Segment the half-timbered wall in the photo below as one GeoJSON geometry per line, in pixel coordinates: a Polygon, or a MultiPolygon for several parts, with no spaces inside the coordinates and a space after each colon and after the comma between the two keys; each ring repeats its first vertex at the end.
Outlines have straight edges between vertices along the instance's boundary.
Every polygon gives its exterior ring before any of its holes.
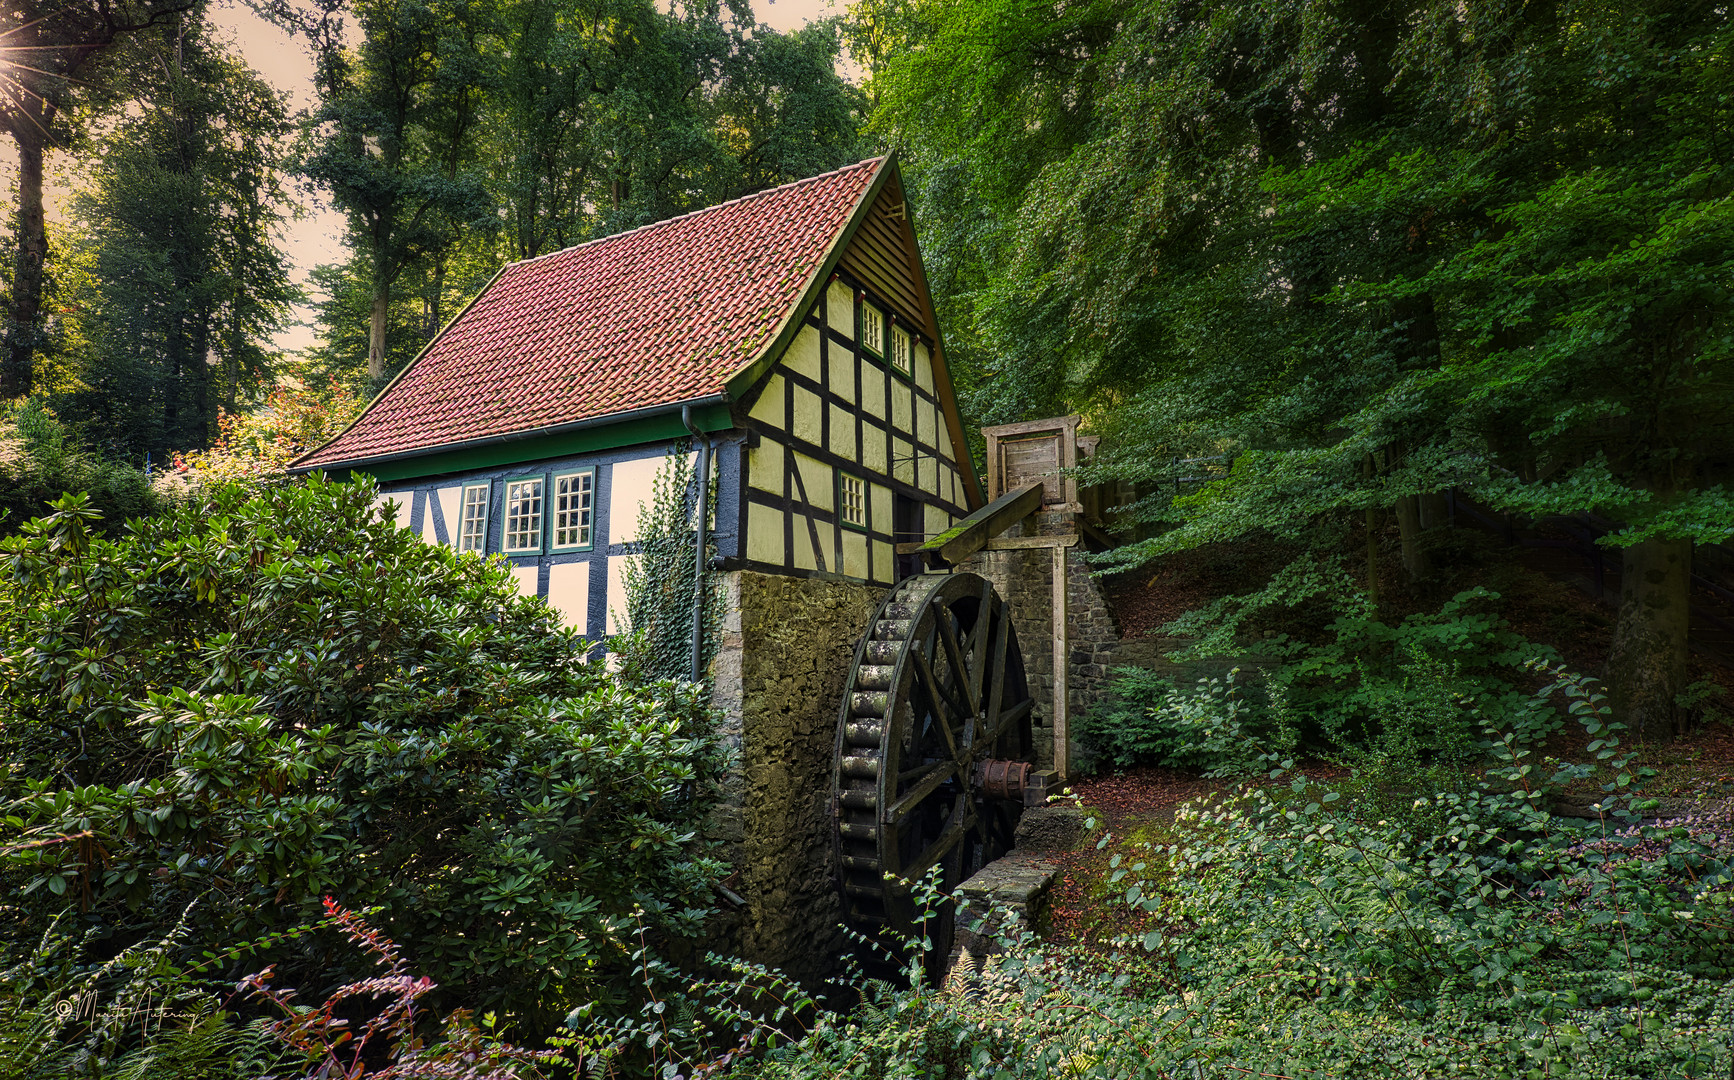
{"type": "MultiPolygon", "coordinates": [[[[654,478],[675,446],[661,443],[384,485],[380,499],[393,504],[399,526],[416,531],[425,541],[459,548],[465,490],[476,487],[485,489],[488,497],[484,555],[505,554],[522,594],[543,597],[560,615],[563,623],[593,638],[617,632],[625,612],[624,569],[639,549],[637,531],[640,508],[651,499],[654,478]],[[557,547],[554,536],[552,480],[559,476],[585,474],[591,474],[591,525],[588,545],[557,547]],[[540,546],[536,552],[516,553],[505,551],[506,489],[510,482],[538,476],[544,479],[540,546]]],[[[738,485],[737,470],[722,468],[716,477],[720,491],[732,492],[738,485]]],[[[723,515],[718,544],[732,551],[734,545],[723,515]]]]}
{"type": "Polygon", "coordinates": [[[742,422],[751,432],[741,526],[747,568],[773,572],[838,575],[850,579],[888,584],[897,578],[894,544],[937,535],[967,513],[968,498],[936,387],[932,340],[906,299],[885,295],[841,270],[826,287],[781,360],[745,400],[742,422]],[[853,525],[841,504],[846,476],[861,481],[865,521],[853,525]],[[877,352],[864,343],[864,324],[876,314],[884,318],[877,352]],[[891,361],[899,332],[908,335],[907,374],[891,361]],[[913,521],[896,521],[899,496],[913,504],[913,521]]]}

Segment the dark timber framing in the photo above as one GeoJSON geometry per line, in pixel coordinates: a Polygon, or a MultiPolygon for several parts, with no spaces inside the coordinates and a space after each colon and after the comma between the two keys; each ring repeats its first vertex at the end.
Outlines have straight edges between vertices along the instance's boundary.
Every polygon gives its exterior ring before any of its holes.
{"type": "MultiPolygon", "coordinates": [[[[878,528],[872,489],[874,484],[944,510],[955,519],[969,514],[967,508],[944,494],[921,487],[921,458],[935,461],[935,488],[945,467],[956,473],[959,490],[967,492],[969,481],[957,458],[958,446],[949,455],[937,444],[939,425],[947,425],[945,403],[935,391],[920,386],[913,369],[907,376],[894,370],[889,360],[832,328],[827,287],[797,325],[812,328],[819,334],[819,380],[798,372],[784,361],[769,369],[736,406],[735,422],[751,433],[751,443],[768,438],[783,447],[782,495],[743,483],[738,517],[743,536],[749,526],[749,505],[759,505],[782,515],[784,563],[772,564],[744,558],[739,563],[746,568],[794,576],[842,578],[844,533],[866,536],[870,572],[862,580],[887,583],[895,579],[896,533],[878,528]],[[839,505],[835,475],[844,471],[863,480],[868,523],[865,528],[845,522],[839,505]],[[814,504],[794,454],[799,453],[830,469],[831,510],[814,504]],[[797,389],[812,394],[819,403],[819,444],[799,437],[794,432],[797,389]],[[759,421],[748,414],[778,375],[783,379],[782,428],[759,421]],[[845,350],[855,358],[853,401],[832,391],[832,346],[845,350]],[[834,409],[852,418],[856,454],[851,458],[831,450],[834,409]],[[870,417],[863,406],[866,379],[883,379],[884,417],[870,417]],[[864,437],[870,426],[884,435],[884,461],[867,461],[864,437]],[[811,546],[816,570],[795,566],[796,535],[811,546]],[[922,439],[918,415],[922,405],[930,406],[936,422],[932,442],[922,439]],[[897,477],[897,442],[911,446],[910,480],[897,477]],[[910,422],[907,433],[896,426],[895,394],[907,400],[910,422]],[[881,570],[874,558],[875,545],[884,544],[892,564],[881,570]],[[819,525],[830,525],[831,544],[821,544],[819,525]]],[[[855,297],[850,322],[859,330],[861,310],[870,302],[888,316],[886,333],[893,321],[910,333],[912,344],[928,347],[930,369],[939,365],[937,343],[895,304],[841,271],[831,276],[855,297]]],[[[890,506],[882,514],[889,524],[890,506]]]]}

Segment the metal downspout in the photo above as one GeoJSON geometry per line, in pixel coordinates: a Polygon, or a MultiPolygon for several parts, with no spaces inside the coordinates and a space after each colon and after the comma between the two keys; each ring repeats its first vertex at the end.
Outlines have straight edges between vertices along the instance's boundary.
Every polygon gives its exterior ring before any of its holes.
{"type": "Polygon", "coordinates": [[[691,678],[695,683],[703,680],[704,617],[706,593],[706,552],[708,536],[709,498],[709,481],[711,450],[710,440],[694,424],[690,406],[683,406],[681,415],[683,424],[699,444],[699,454],[696,472],[698,484],[698,516],[695,547],[695,578],[692,615],[691,678]]]}

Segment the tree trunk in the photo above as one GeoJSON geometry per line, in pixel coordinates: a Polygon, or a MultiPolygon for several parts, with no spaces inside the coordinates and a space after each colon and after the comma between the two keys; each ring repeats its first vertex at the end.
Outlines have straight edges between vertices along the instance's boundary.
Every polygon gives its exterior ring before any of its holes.
{"type": "Polygon", "coordinates": [[[382,378],[386,343],[387,317],[390,299],[390,284],[378,280],[374,286],[370,324],[368,367],[369,379],[376,380],[382,378]]]}
{"type": "Polygon", "coordinates": [[[1447,526],[1449,522],[1449,508],[1445,493],[1441,492],[1425,493],[1418,497],[1419,504],[1420,526],[1423,531],[1447,526]]]}
{"type": "Polygon", "coordinates": [[[210,447],[215,426],[215,414],[212,407],[210,391],[213,375],[210,352],[210,315],[200,314],[193,328],[191,353],[192,367],[192,402],[195,418],[188,434],[195,441],[192,445],[201,450],[210,447]]]}
{"type": "Polygon", "coordinates": [[[0,398],[18,397],[30,393],[33,385],[33,362],[38,341],[43,272],[47,247],[42,193],[44,146],[40,133],[18,131],[14,136],[19,158],[17,249],[10,307],[7,319],[3,360],[0,364],[0,398]]]}
{"type": "Polygon", "coordinates": [[[1398,499],[1395,510],[1399,528],[1403,564],[1410,583],[1419,582],[1431,574],[1431,558],[1421,543],[1420,535],[1423,530],[1422,517],[1422,496],[1408,495],[1398,499]]]}
{"type": "MultiPolygon", "coordinates": [[[[1367,594],[1370,604],[1376,613],[1380,602],[1378,576],[1379,578],[1378,517],[1376,509],[1369,506],[1365,511],[1367,594]]],[[[1373,455],[1366,455],[1363,464],[1363,476],[1370,482],[1377,472],[1373,455]]]]}
{"type": "Polygon", "coordinates": [[[1607,669],[1614,716],[1641,736],[1666,737],[1672,734],[1676,711],[1675,697],[1684,687],[1688,653],[1690,544],[1688,540],[1654,539],[1624,548],[1620,605],[1607,669]]]}

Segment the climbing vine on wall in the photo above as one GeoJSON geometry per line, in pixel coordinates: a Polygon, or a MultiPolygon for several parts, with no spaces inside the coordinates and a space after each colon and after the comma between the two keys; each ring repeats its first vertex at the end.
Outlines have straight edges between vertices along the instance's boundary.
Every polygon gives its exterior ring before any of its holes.
{"type": "MultiPolygon", "coordinates": [[[[655,476],[651,498],[640,506],[637,531],[642,553],[626,563],[623,575],[627,623],[632,633],[617,651],[655,677],[686,678],[691,676],[692,637],[695,606],[703,627],[701,663],[707,669],[714,656],[721,628],[723,599],[716,573],[706,570],[700,580],[694,557],[699,487],[691,455],[684,444],[667,457],[655,476]]],[[[706,564],[714,553],[714,547],[707,543],[706,564]]]]}

